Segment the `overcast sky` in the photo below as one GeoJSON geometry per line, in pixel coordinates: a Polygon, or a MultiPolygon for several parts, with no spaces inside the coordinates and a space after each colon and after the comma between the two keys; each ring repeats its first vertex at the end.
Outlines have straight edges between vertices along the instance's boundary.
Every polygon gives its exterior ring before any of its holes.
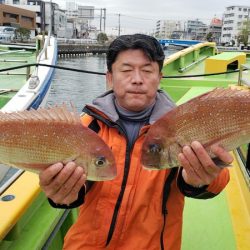
{"type": "MultiPolygon", "coordinates": [[[[157,20],[180,20],[184,21],[188,19],[199,19],[207,24],[209,23],[214,16],[221,18],[224,11],[225,11],[225,7],[238,5],[246,6],[250,6],[250,0],[170,0],[103,0],[105,1],[97,0],[75,0],[80,5],[89,6],[93,6],[96,8],[106,8],[107,12],[106,27],[107,31],[117,32],[116,30],[118,26],[118,14],[121,14],[120,18],[121,26],[121,34],[127,33],[144,32],[152,32],[155,28],[157,20]]],[[[58,3],[64,10],[66,6],[66,0],[51,0],[54,2],[58,3]]],[[[100,11],[96,10],[95,13],[96,18],[94,24],[99,25],[99,19],[100,11]]]]}

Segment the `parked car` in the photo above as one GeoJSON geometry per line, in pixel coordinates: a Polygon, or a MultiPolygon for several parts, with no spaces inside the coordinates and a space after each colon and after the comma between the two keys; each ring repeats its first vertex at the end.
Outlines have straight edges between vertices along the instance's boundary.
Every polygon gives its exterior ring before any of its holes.
{"type": "Polygon", "coordinates": [[[15,38],[15,34],[16,28],[8,26],[0,26],[0,42],[8,42],[14,39],[15,38]]]}

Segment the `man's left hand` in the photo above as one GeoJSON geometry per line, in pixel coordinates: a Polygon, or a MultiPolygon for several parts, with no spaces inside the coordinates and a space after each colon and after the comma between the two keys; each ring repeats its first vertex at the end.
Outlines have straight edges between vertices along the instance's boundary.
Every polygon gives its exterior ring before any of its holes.
{"type": "MultiPolygon", "coordinates": [[[[202,145],[199,142],[195,141],[191,143],[191,146],[184,146],[182,153],[179,154],[178,158],[183,169],[182,174],[183,178],[186,183],[195,187],[200,187],[205,185],[209,185],[211,183],[215,180],[222,170],[222,168],[216,165],[202,145]]],[[[211,147],[212,152],[223,162],[227,165],[231,164],[233,160],[232,155],[221,147],[217,145],[211,147]]]]}

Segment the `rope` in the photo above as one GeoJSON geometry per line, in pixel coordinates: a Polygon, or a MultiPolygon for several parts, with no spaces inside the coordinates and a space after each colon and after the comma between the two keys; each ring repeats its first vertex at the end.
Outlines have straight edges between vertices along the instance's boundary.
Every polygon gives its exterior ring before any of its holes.
{"type": "MultiPolygon", "coordinates": [[[[53,68],[58,69],[71,71],[85,73],[89,74],[102,75],[106,75],[106,73],[100,72],[83,70],[72,68],[65,67],[53,65],[43,64],[34,63],[32,64],[26,64],[18,66],[1,69],[0,68],[0,72],[8,71],[22,68],[34,66],[36,67],[41,66],[53,68]]],[[[218,75],[235,73],[241,71],[238,69],[234,70],[225,72],[215,73],[205,74],[191,75],[179,76],[181,75],[171,76],[163,76],[162,78],[166,79],[167,78],[185,78],[196,77],[207,76],[218,75]]],[[[245,70],[247,70],[246,68],[245,70]]]]}

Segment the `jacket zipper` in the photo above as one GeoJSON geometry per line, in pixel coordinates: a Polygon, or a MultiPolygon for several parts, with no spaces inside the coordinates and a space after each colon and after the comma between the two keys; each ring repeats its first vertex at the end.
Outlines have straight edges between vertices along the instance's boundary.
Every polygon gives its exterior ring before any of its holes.
{"type": "Polygon", "coordinates": [[[166,222],[166,218],[168,214],[167,206],[167,202],[170,194],[171,188],[171,184],[175,177],[177,172],[178,168],[172,168],[170,171],[169,175],[168,175],[163,188],[162,206],[163,224],[163,225],[160,237],[160,242],[161,250],[164,250],[164,234],[166,222]]]}
{"type": "Polygon", "coordinates": [[[109,231],[106,243],[106,247],[109,244],[112,238],[114,231],[116,223],[119,210],[121,205],[125,190],[127,182],[130,166],[130,155],[131,149],[128,145],[126,148],[126,153],[125,162],[124,173],[121,188],[115,207],[109,231]]]}
{"type": "Polygon", "coordinates": [[[129,144],[126,133],[122,126],[116,123],[111,122],[104,118],[100,115],[97,114],[85,107],[83,111],[84,111],[93,117],[101,121],[110,127],[114,127],[118,129],[118,131],[122,133],[125,137],[127,142],[125,159],[124,172],[121,188],[115,207],[111,222],[110,228],[108,234],[107,240],[106,242],[106,246],[109,244],[112,238],[114,232],[118,214],[121,205],[125,190],[127,182],[130,166],[130,156],[131,150],[133,147],[133,145],[129,145],[129,144]]]}

